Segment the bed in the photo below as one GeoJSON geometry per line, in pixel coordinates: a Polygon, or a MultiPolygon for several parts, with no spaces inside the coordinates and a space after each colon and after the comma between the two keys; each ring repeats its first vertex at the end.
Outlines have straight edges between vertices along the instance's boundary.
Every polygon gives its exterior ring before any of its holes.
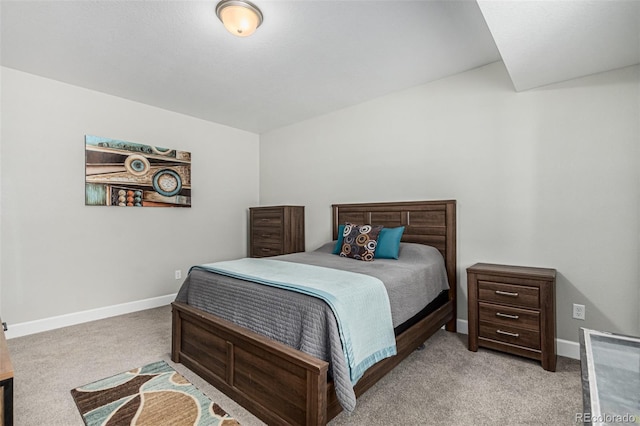
{"type": "MultiPolygon", "coordinates": [[[[217,315],[186,303],[178,298],[173,304],[172,361],[182,363],[269,424],[297,424],[324,425],[342,410],[342,386],[337,377],[334,382],[328,373],[328,362],[222,318],[221,311],[217,315]]],[[[339,225],[346,222],[384,226],[388,228],[405,226],[402,242],[433,246],[442,254],[449,290],[430,305],[425,311],[396,327],[396,354],[377,363],[368,369],[353,388],[356,397],[361,395],[441,327],[455,332],[456,310],[456,207],[454,200],[437,201],[352,204],[333,204],[333,238],[337,239],[339,225]]]]}

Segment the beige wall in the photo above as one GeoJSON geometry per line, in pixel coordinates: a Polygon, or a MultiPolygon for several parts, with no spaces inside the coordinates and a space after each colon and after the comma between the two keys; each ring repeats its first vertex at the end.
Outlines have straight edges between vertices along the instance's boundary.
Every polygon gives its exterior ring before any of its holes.
{"type": "Polygon", "coordinates": [[[306,205],[307,249],[313,249],[330,238],[330,203],[454,198],[458,200],[459,317],[466,319],[466,268],[477,261],[552,267],[558,269],[557,309],[559,338],[576,341],[579,326],[639,335],[640,180],[640,67],[631,67],[516,94],[502,64],[498,63],[263,134],[257,135],[1,67],[0,178],[1,257],[0,306],[3,322],[19,323],[175,293],[181,283],[173,278],[174,269],[185,271],[194,263],[240,257],[246,255],[246,209],[250,206],[286,203],[306,205]],[[84,134],[92,134],[192,151],[194,198],[192,209],[115,209],[84,206],[84,134]],[[586,304],[586,322],[571,319],[571,303],[586,304]]]}
{"type": "Polygon", "coordinates": [[[290,203],[306,205],[307,249],[313,249],[330,239],[331,203],[435,199],[457,199],[458,207],[459,318],[466,319],[466,268],[476,262],[485,262],[550,267],[558,269],[557,292],[558,338],[576,342],[579,326],[640,335],[640,321],[638,317],[640,184],[640,67],[631,67],[516,94],[502,63],[497,63],[264,134],[260,137],[260,204],[290,203]],[[586,304],[586,322],[571,319],[572,303],[586,304]]]}
{"type": "Polygon", "coordinates": [[[184,275],[192,264],[244,256],[246,252],[246,210],[258,201],[259,175],[258,135],[2,67],[1,180],[2,320],[14,324],[176,293],[181,281],[174,280],[174,270],[181,269],[184,275]],[[90,134],[190,151],[192,155],[193,201],[190,209],[150,208],[140,209],[84,206],[84,134],[90,134]]]}

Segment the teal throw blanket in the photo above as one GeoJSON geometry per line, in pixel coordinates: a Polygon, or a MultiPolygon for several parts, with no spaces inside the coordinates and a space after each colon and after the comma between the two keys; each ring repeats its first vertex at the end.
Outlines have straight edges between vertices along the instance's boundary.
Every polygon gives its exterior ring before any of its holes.
{"type": "Polygon", "coordinates": [[[381,360],[397,354],[389,301],[386,289],[379,279],[367,275],[317,266],[260,258],[244,258],[242,259],[205,264],[193,267],[236,278],[289,290],[320,298],[330,306],[336,318],[346,361],[350,371],[350,379],[354,385],[369,367],[381,360]]]}

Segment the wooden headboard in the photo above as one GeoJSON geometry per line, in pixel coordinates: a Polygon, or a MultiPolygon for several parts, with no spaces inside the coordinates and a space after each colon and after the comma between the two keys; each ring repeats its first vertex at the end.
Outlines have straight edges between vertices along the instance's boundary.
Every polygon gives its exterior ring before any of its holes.
{"type": "Polygon", "coordinates": [[[433,246],[439,250],[444,257],[450,288],[450,299],[455,300],[457,283],[456,224],[456,200],[439,200],[435,201],[423,201],[341,204],[332,204],[333,214],[333,239],[336,240],[338,236],[338,226],[347,222],[358,224],[382,225],[386,227],[406,226],[402,238],[403,242],[419,243],[433,246]]]}

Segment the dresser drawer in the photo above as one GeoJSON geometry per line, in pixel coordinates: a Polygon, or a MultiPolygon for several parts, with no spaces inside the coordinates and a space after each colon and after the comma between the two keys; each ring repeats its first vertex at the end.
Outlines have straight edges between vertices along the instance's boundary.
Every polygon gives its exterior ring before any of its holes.
{"type": "Polygon", "coordinates": [[[478,280],[478,299],[483,301],[522,307],[533,308],[539,308],[539,288],[519,285],[513,285],[495,282],[478,280]]]}
{"type": "Polygon", "coordinates": [[[251,257],[264,257],[275,256],[283,254],[281,247],[278,245],[274,246],[264,245],[256,245],[251,248],[251,257]]]}
{"type": "Polygon", "coordinates": [[[258,244],[262,245],[267,244],[281,244],[283,234],[281,227],[269,227],[261,226],[253,228],[252,233],[252,237],[254,244],[258,244]]]}
{"type": "Polygon", "coordinates": [[[540,335],[539,331],[499,325],[494,323],[490,323],[480,322],[479,327],[479,336],[481,337],[534,349],[539,350],[541,346],[540,341],[540,335]]]}
{"type": "Polygon", "coordinates": [[[274,227],[281,228],[283,223],[283,217],[282,210],[276,209],[263,209],[261,210],[257,210],[253,212],[253,221],[252,226],[264,228],[265,227],[274,227]]]}
{"type": "Polygon", "coordinates": [[[528,310],[501,305],[497,305],[481,302],[479,302],[479,320],[482,322],[490,322],[499,325],[510,327],[515,327],[524,328],[537,331],[540,329],[540,312],[533,310],[528,310]]]}

